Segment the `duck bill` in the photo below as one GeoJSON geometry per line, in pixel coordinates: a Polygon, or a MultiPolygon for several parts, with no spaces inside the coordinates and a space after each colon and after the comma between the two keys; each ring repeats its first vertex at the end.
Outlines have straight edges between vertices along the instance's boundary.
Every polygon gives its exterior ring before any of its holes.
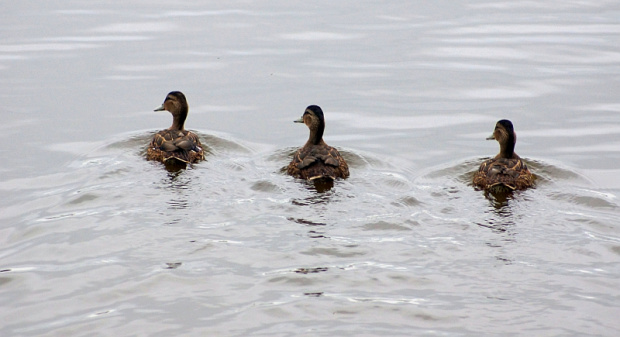
{"type": "Polygon", "coordinates": [[[163,103],[162,105],[161,105],[155,109],[153,110],[156,111],[161,111],[165,110],[163,103]]]}
{"type": "Polygon", "coordinates": [[[495,138],[494,134],[491,135],[487,137],[486,136],[486,140],[494,140],[495,138]]]}
{"type": "Polygon", "coordinates": [[[295,123],[304,123],[303,116],[302,117],[293,121],[295,123]]]}

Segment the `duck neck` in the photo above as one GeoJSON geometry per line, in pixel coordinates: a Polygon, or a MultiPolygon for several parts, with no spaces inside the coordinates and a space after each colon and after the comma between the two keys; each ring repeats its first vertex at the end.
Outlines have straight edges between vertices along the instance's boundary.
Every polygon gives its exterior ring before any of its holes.
{"type": "Polygon", "coordinates": [[[502,158],[513,158],[516,141],[514,133],[513,134],[509,134],[506,140],[500,143],[500,151],[499,156],[502,158]]]}
{"type": "Polygon", "coordinates": [[[314,145],[318,145],[319,144],[323,141],[322,138],[324,131],[324,126],[325,128],[324,122],[320,121],[318,124],[313,127],[310,128],[310,135],[308,141],[308,143],[310,143],[314,145]]]}
{"type": "Polygon", "coordinates": [[[173,130],[179,130],[183,131],[184,129],[184,124],[187,117],[187,109],[182,109],[179,113],[173,114],[173,121],[172,126],[168,129],[173,130]]]}

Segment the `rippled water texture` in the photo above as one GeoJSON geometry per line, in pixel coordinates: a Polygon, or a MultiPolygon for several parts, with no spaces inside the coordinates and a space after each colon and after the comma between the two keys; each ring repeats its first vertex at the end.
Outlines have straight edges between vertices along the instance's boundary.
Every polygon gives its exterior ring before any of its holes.
{"type": "Polygon", "coordinates": [[[126,1],[122,3],[15,1],[3,4],[0,47],[1,101],[0,147],[3,160],[0,181],[0,336],[620,336],[620,201],[620,5],[613,1],[315,2],[198,2],[126,1]],[[339,149],[349,163],[351,176],[325,191],[282,174],[294,151],[308,139],[307,127],[293,123],[310,103],[322,106],[326,117],[325,141],[339,149]],[[153,111],[171,90],[184,91],[191,108],[186,127],[197,132],[208,149],[207,160],[181,171],[167,171],[162,164],[144,161],[144,150],[154,132],[171,125],[169,113],[153,111]],[[470,184],[480,162],[498,153],[498,143],[484,140],[502,117],[513,121],[518,137],[517,149],[536,176],[536,188],[504,196],[485,195],[470,184]]]}

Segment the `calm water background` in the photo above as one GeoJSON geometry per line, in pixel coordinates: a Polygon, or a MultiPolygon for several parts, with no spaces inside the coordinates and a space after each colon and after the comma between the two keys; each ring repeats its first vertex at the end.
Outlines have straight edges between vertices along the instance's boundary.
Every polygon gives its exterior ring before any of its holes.
{"type": "Polygon", "coordinates": [[[1,166],[0,191],[0,336],[615,336],[620,335],[620,7],[617,1],[413,1],[213,2],[126,1],[114,4],[94,1],[15,1],[4,3],[0,23],[1,166]],[[326,141],[343,152],[351,165],[351,177],[324,194],[281,173],[293,150],[307,140],[307,128],[293,122],[309,104],[321,105],[327,117],[326,141]],[[153,132],[171,125],[170,114],[152,112],[172,89],[184,91],[191,106],[187,127],[197,131],[211,151],[206,161],[184,171],[169,174],[160,164],[143,161],[143,151],[153,132]],[[504,201],[487,197],[470,185],[471,174],[482,160],[498,152],[497,143],[484,140],[501,117],[513,120],[519,139],[516,149],[538,176],[537,188],[516,194],[504,201]]]}

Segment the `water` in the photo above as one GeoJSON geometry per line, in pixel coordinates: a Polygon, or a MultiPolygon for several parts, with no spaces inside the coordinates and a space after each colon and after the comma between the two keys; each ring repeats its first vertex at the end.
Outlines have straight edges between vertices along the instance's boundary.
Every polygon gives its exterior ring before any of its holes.
{"type": "Polygon", "coordinates": [[[440,1],[425,3],[397,2],[243,2],[183,3],[127,1],[122,4],[36,1],[5,4],[0,45],[2,166],[0,220],[0,336],[412,336],[614,336],[619,333],[620,221],[620,103],[617,97],[620,75],[620,6],[614,2],[440,1]],[[310,103],[321,105],[327,118],[326,142],[340,149],[349,162],[351,176],[324,193],[282,174],[293,151],[307,140],[307,128],[293,123],[310,103]],[[152,133],[170,125],[170,115],[152,111],[172,89],[184,91],[191,107],[187,127],[197,132],[209,148],[207,161],[174,173],[141,158],[152,133]],[[504,200],[486,196],[469,183],[480,162],[498,152],[497,142],[484,141],[500,118],[512,119],[518,136],[517,150],[537,176],[537,188],[517,193],[504,200]]]}

